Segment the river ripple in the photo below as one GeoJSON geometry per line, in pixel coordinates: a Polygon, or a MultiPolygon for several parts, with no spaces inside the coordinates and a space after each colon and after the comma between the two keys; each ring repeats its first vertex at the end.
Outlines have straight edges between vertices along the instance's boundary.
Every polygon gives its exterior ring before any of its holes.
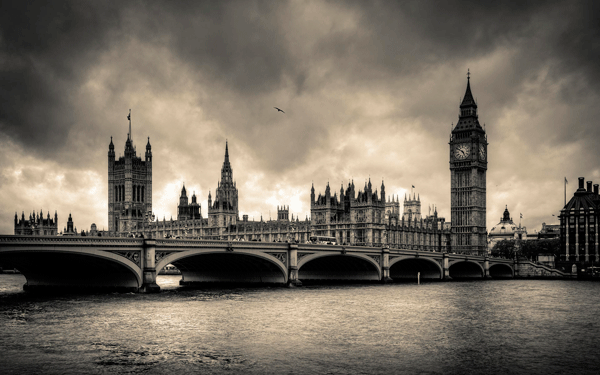
{"type": "Polygon", "coordinates": [[[597,315],[600,304],[600,282],[520,280],[378,285],[326,286],[291,288],[243,288],[192,290],[178,289],[179,276],[159,276],[160,294],[109,294],[54,296],[34,296],[20,291],[25,279],[20,275],[0,275],[0,367],[2,374],[45,373],[64,374],[136,373],[153,374],[173,373],[330,374],[559,374],[568,372],[599,374],[600,320],[597,315]]]}

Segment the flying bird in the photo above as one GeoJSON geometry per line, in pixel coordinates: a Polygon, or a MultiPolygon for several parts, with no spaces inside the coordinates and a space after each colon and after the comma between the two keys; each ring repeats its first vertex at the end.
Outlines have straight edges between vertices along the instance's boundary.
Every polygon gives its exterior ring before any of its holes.
{"type": "Polygon", "coordinates": [[[277,107],[273,107],[278,111],[279,111],[283,113],[286,113],[284,111],[277,107]]]}

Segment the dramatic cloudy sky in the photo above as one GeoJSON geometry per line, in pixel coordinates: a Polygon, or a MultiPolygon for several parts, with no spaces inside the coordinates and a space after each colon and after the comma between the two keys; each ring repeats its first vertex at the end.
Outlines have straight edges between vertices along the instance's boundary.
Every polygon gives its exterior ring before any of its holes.
{"type": "Polygon", "coordinates": [[[328,180],[335,192],[351,178],[361,188],[369,177],[378,189],[383,177],[387,193],[401,196],[415,184],[426,214],[431,203],[450,221],[449,132],[457,117],[470,68],[472,89],[488,134],[487,226],[493,227],[507,204],[516,222],[521,212],[529,232],[553,221],[563,205],[563,180],[568,178],[568,196],[576,189],[577,176],[600,183],[600,63],[600,3],[592,1],[478,2],[420,1],[214,1],[165,2],[145,1],[3,2],[0,18],[0,233],[12,234],[14,213],[58,210],[60,230],[71,212],[80,231],[94,223],[107,228],[107,150],[112,135],[117,155],[122,154],[128,129],[127,114],[131,108],[133,141],[141,154],[149,136],[153,151],[153,208],[159,218],[176,216],[177,199],[183,182],[188,190],[196,192],[205,216],[207,195],[218,186],[226,139],[240,198],[240,212],[254,218],[275,216],[276,205],[290,205],[291,212],[303,218],[310,213],[310,186],[323,193],[328,180]]]}

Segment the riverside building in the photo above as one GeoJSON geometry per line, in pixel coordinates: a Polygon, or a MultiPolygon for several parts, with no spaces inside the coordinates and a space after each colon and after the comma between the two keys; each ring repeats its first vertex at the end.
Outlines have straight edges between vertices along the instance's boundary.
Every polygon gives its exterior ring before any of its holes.
{"type": "Polygon", "coordinates": [[[587,181],[587,189],[584,185],[584,177],[579,177],[579,186],[574,195],[566,204],[561,211],[560,216],[561,261],[581,263],[596,262],[600,262],[598,231],[598,222],[600,218],[600,198],[598,189],[599,185],[595,184],[592,189],[592,181],[587,181]]]}

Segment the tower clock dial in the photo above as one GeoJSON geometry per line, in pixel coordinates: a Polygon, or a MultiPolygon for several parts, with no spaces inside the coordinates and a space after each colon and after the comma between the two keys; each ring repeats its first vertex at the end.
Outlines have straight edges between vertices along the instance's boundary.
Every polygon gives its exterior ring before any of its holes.
{"type": "Polygon", "coordinates": [[[484,145],[480,145],[479,148],[479,156],[481,160],[485,160],[486,158],[486,152],[485,147],[484,145]]]}
{"type": "Polygon", "coordinates": [[[470,146],[467,144],[461,144],[457,145],[454,153],[454,157],[457,159],[463,159],[467,158],[470,154],[470,146]]]}

